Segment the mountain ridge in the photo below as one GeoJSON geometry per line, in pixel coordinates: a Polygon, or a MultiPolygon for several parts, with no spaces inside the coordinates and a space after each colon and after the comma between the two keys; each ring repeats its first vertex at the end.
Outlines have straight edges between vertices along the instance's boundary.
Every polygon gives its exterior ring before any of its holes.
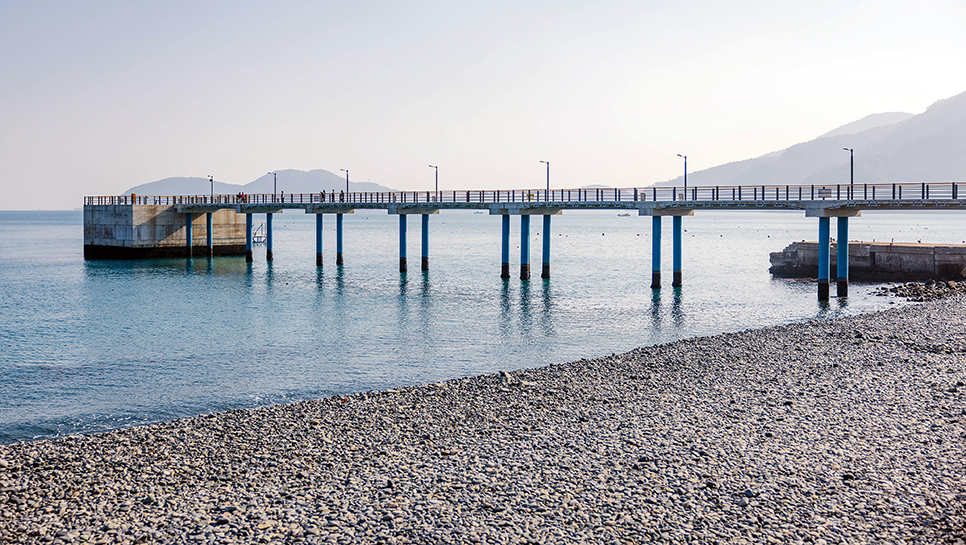
{"type": "MultiPolygon", "coordinates": [[[[134,186],[125,191],[124,195],[136,194],[159,195],[205,195],[213,191],[215,194],[233,194],[241,192],[249,194],[271,194],[275,190],[292,194],[326,192],[343,190],[347,187],[345,178],[324,169],[317,169],[306,171],[288,169],[275,171],[278,183],[272,173],[268,173],[246,184],[232,184],[215,180],[213,190],[210,179],[199,177],[171,177],[134,186]]],[[[349,189],[354,192],[389,192],[397,190],[371,182],[354,182],[350,180],[349,189]]]]}
{"type": "MultiPolygon", "coordinates": [[[[754,158],[742,160],[688,173],[689,186],[781,185],[802,185],[850,183],[850,159],[845,148],[854,150],[854,183],[881,184],[911,182],[938,182],[966,180],[966,155],[962,151],[966,146],[966,92],[934,102],[925,112],[916,115],[897,112],[874,114],[844,125],[808,141],[754,158]]],[[[652,184],[658,186],[683,186],[683,176],[652,184]]]]}

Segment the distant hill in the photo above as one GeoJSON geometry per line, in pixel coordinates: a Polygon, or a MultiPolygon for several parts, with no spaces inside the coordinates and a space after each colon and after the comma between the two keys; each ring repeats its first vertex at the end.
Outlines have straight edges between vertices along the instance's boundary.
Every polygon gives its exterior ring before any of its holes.
{"type": "MultiPolygon", "coordinates": [[[[845,125],[812,140],[755,158],[734,162],[703,170],[688,173],[688,184],[697,186],[832,184],[849,182],[849,153],[842,148],[853,148],[855,157],[855,183],[945,182],[966,180],[966,92],[954,97],[936,102],[923,113],[916,115],[898,112],[875,114],[845,125]]],[[[683,185],[683,176],[653,185],[683,185]]]]}
{"type": "MultiPolygon", "coordinates": [[[[276,171],[278,191],[292,194],[303,193],[317,193],[321,191],[342,190],[346,187],[345,178],[325,170],[318,169],[310,171],[284,170],[276,171]]],[[[139,185],[129,189],[123,194],[160,195],[204,195],[211,193],[211,185],[208,178],[194,177],[173,177],[139,185]]],[[[273,174],[265,174],[253,181],[243,185],[225,183],[214,180],[214,194],[234,194],[240,192],[251,194],[273,193],[273,174]]],[[[396,190],[370,182],[353,182],[350,178],[349,189],[354,192],[387,192],[396,190]]]]}
{"type": "Polygon", "coordinates": [[[914,114],[903,112],[890,112],[886,113],[872,114],[861,119],[847,124],[822,135],[818,138],[837,136],[862,132],[869,129],[896,124],[909,118],[914,116],[914,114]]]}

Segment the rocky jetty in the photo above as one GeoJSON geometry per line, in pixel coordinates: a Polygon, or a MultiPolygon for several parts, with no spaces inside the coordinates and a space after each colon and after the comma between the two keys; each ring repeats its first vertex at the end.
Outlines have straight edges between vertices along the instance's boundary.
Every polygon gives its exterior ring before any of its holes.
{"type": "Polygon", "coordinates": [[[890,286],[885,286],[877,288],[873,291],[873,295],[902,297],[917,302],[929,301],[966,293],[966,283],[951,281],[930,281],[924,282],[911,282],[890,286]]]}
{"type": "Polygon", "coordinates": [[[782,326],[683,341],[590,360],[288,405],[220,413],[95,435],[0,446],[0,541],[15,543],[543,543],[964,543],[966,532],[966,297],[959,296],[857,317],[782,326]]]}

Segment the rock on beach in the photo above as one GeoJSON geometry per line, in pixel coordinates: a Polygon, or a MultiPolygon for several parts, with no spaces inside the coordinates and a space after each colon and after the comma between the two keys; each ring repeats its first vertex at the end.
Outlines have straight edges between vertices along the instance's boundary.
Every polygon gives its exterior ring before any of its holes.
{"type": "Polygon", "coordinates": [[[878,313],[691,339],[595,359],[273,407],[232,411],[100,434],[0,446],[0,541],[11,543],[812,543],[965,543],[966,532],[966,298],[960,295],[878,313]]]}

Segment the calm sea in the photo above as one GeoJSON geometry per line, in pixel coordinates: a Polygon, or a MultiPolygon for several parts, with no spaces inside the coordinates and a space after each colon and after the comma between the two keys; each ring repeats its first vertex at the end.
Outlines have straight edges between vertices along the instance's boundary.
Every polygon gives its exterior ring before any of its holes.
{"type": "MultiPolygon", "coordinates": [[[[616,212],[568,212],[552,219],[552,280],[540,280],[540,220],[531,223],[534,280],[500,280],[500,219],[467,211],[443,212],[431,218],[431,272],[419,272],[419,221],[410,221],[410,273],[398,273],[397,218],[378,211],[345,216],[345,267],[334,266],[334,218],[326,217],[326,267],[315,268],[314,217],[293,210],[276,216],[275,262],[266,263],[264,247],[257,247],[253,265],[237,258],[118,261],[85,261],[82,256],[82,213],[74,212],[0,212],[0,444],[105,430],[224,410],[438,381],[443,379],[571,361],[694,336],[859,313],[888,307],[888,299],[870,296],[871,285],[853,284],[848,300],[819,305],[814,283],[770,277],[768,255],[793,241],[817,238],[817,221],[792,212],[700,212],[684,219],[684,288],[650,290],[650,217],[619,217],[616,212]]],[[[961,214],[932,212],[919,214],[868,213],[850,222],[852,239],[961,243],[961,214]]],[[[670,285],[670,222],[665,222],[664,282],[670,285]]],[[[518,240],[514,238],[510,271],[519,272],[518,240]]],[[[519,237],[519,218],[513,218],[512,237],[519,237]]]]}

